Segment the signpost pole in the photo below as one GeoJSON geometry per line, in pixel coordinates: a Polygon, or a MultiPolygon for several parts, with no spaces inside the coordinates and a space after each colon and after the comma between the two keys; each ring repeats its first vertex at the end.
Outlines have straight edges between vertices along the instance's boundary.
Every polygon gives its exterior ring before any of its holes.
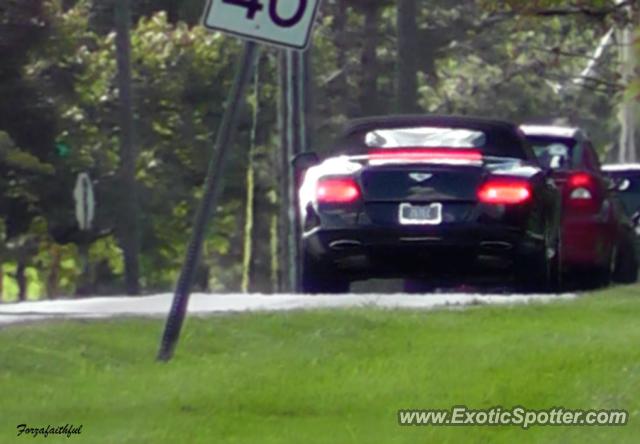
{"type": "Polygon", "coordinates": [[[252,75],[257,51],[257,46],[255,42],[247,41],[237,68],[235,79],[229,96],[224,115],[219,128],[213,154],[209,164],[205,187],[205,193],[197,213],[191,239],[187,250],[186,257],[176,288],[170,312],[167,319],[157,358],[160,361],[167,361],[171,359],[178,340],[186,312],[192,283],[197,263],[200,256],[205,232],[209,221],[215,211],[222,186],[221,180],[225,169],[225,163],[233,134],[236,128],[239,108],[252,75]]]}
{"type": "Polygon", "coordinates": [[[287,145],[285,151],[285,155],[288,179],[287,181],[288,205],[287,213],[288,219],[288,245],[289,249],[288,254],[288,290],[295,293],[298,289],[297,280],[298,276],[297,267],[298,246],[297,231],[297,217],[296,219],[297,207],[296,190],[293,167],[290,160],[298,153],[299,144],[298,135],[298,131],[300,108],[297,93],[297,52],[291,49],[287,49],[285,53],[286,61],[286,89],[288,110],[287,133],[287,145]]]}

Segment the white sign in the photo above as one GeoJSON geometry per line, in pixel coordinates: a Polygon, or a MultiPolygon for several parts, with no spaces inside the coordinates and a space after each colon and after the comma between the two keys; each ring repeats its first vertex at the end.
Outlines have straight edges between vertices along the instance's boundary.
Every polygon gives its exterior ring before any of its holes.
{"type": "Polygon", "coordinates": [[[309,44],[312,30],[320,0],[209,0],[204,17],[204,25],[208,28],[235,35],[244,38],[268,44],[304,50],[309,44]]]}
{"type": "Polygon", "coordinates": [[[95,201],[92,184],[89,175],[86,173],[82,173],[78,175],[73,194],[76,206],[75,209],[76,217],[80,229],[85,231],[91,229],[95,211],[95,201]]]}

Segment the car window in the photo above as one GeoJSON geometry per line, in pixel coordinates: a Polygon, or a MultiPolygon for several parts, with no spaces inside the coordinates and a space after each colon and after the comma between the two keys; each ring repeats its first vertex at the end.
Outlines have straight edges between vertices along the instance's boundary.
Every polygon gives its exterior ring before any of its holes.
{"type": "Polygon", "coordinates": [[[486,136],[484,132],[458,128],[422,127],[415,127],[411,128],[403,128],[377,129],[366,133],[365,138],[365,143],[367,147],[374,148],[409,148],[413,147],[424,148],[436,147],[459,148],[479,148],[484,146],[486,142],[486,136]]]}
{"type": "Polygon", "coordinates": [[[640,211],[640,172],[632,171],[609,171],[605,174],[615,182],[615,193],[620,199],[625,209],[630,216],[639,211],[640,211]]]}
{"type": "Polygon", "coordinates": [[[636,175],[624,175],[615,177],[615,181],[617,185],[617,189],[619,193],[626,194],[635,194],[640,195],[640,174],[636,175]]]}
{"type": "Polygon", "coordinates": [[[618,173],[608,174],[616,181],[616,193],[619,197],[629,215],[631,215],[640,210],[640,173],[630,174],[632,173],[618,173]]]}
{"type": "Polygon", "coordinates": [[[575,141],[569,139],[565,140],[550,137],[528,136],[527,138],[531,144],[535,155],[541,165],[547,168],[556,169],[566,169],[572,167],[572,158],[575,141]]]}
{"type": "Polygon", "coordinates": [[[620,192],[627,193],[631,193],[640,194],[640,177],[623,177],[619,179],[619,184],[618,188],[620,192]]]}
{"type": "Polygon", "coordinates": [[[502,128],[491,128],[486,130],[461,126],[457,127],[442,126],[425,124],[421,125],[393,126],[383,125],[354,130],[343,135],[335,144],[331,150],[332,154],[365,154],[373,150],[386,149],[440,148],[463,149],[474,149],[486,156],[505,157],[521,159],[533,159],[525,141],[516,131],[506,130],[502,128]]]}

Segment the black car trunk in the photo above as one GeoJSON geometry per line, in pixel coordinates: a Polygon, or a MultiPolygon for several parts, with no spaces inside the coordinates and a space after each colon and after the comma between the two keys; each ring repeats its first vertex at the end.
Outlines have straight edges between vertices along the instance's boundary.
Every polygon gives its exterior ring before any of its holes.
{"type": "Polygon", "coordinates": [[[448,224],[471,221],[477,200],[477,191],[484,176],[484,170],[481,165],[450,165],[428,164],[413,164],[411,165],[391,165],[367,167],[360,176],[366,215],[372,223],[387,227],[400,225],[399,211],[402,204],[425,206],[432,204],[442,204],[442,221],[448,224]]]}
{"type": "Polygon", "coordinates": [[[410,203],[455,202],[475,202],[477,190],[482,180],[484,171],[482,167],[477,165],[440,165],[416,164],[418,165],[369,167],[361,173],[361,185],[365,202],[406,202],[410,203]]]}

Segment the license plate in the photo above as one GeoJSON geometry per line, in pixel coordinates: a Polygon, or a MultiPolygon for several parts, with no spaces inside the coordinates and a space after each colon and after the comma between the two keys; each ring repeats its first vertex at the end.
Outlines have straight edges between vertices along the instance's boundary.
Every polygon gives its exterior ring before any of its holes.
{"type": "Polygon", "coordinates": [[[399,220],[402,225],[439,225],[442,221],[442,203],[435,203],[428,205],[414,205],[407,203],[402,203],[399,208],[399,220]]]}

